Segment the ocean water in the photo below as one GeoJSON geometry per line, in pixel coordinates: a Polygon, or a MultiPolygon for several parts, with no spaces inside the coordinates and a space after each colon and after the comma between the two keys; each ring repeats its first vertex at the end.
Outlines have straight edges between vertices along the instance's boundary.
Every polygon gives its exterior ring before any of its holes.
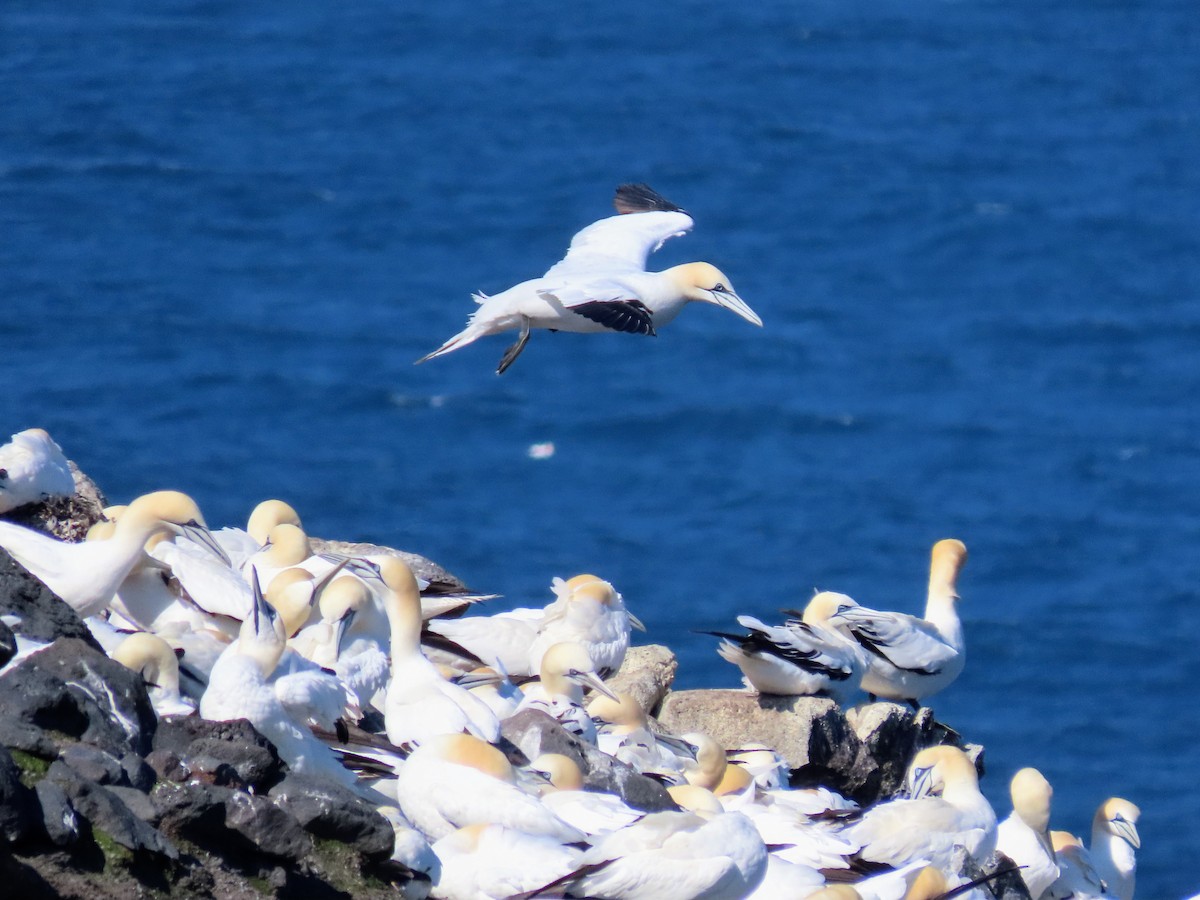
{"type": "Polygon", "coordinates": [[[1003,817],[1011,773],[1037,765],[1055,786],[1054,826],[1086,834],[1095,805],[1116,793],[1142,806],[1139,897],[1166,899],[1196,892],[1200,597],[1200,266],[1200,16],[1191,0],[1022,2],[496,3],[247,4],[230,2],[5,2],[0,29],[0,433],[44,426],[116,502],[164,486],[193,492],[212,524],[240,523],[260,498],[288,498],[314,535],[382,542],[426,554],[509,606],[547,603],[550,578],[591,570],[613,581],[656,640],[678,651],[682,686],[733,686],[738,678],[696,629],[729,628],[739,612],[768,618],[820,588],[845,591],[867,605],[919,611],[931,543],[958,536],[972,553],[960,585],[970,659],[963,677],[934,703],[940,717],[988,748],[985,790],[1003,817]],[[607,214],[616,183],[644,179],[694,214],[696,230],[653,256],[652,268],[703,258],[720,266],[766,323],[761,331],[712,306],[688,310],[656,338],[538,333],[506,376],[492,374],[508,338],[493,338],[416,368],[411,363],[463,326],[473,290],[496,292],[553,264],[576,229],[607,214]],[[534,460],[529,447],[548,441],[556,453],[534,460]]]}

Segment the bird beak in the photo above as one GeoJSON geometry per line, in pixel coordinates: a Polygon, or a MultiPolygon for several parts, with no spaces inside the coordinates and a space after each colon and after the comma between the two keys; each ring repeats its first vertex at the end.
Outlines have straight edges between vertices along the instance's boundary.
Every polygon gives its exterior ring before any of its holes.
{"type": "Polygon", "coordinates": [[[193,521],[180,526],[173,526],[178,533],[200,545],[211,552],[227,566],[232,566],[231,559],[204,525],[193,521]]]}
{"type": "Polygon", "coordinates": [[[919,799],[929,794],[933,783],[930,774],[932,771],[932,767],[916,769],[913,773],[911,783],[908,787],[907,792],[908,797],[912,799],[919,799]]]}
{"type": "Polygon", "coordinates": [[[1111,819],[1112,828],[1117,834],[1131,845],[1135,849],[1140,849],[1140,837],[1133,823],[1123,818],[1111,819]]]}
{"type": "Polygon", "coordinates": [[[615,693],[605,685],[601,679],[594,674],[587,672],[577,672],[570,676],[572,680],[605,696],[619,703],[619,699],[615,693]]]}
{"type": "Polygon", "coordinates": [[[313,585],[312,597],[315,601],[322,591],[342,569],[347,567],[350,560],[346,558],[340,558],[335,561],[335,565],[318,580],[313,585]]]}
{"type": "Polygon", "coordinates": [[[626,611],[630,626],[644,633],[647,631],[646,627],[639,618],[626,611]]]}
{"type": "Polygon", "coordinates": [[[265,629],[271,629],[277,614],[275,610],[266,600],[261,587],[256,569],[251,568],[251,584],[253,596],[253,614],[254,630],[256,635],[263,634],[265,618],[265,629]]]}
{"type": "Polygon", "coordinates": [[[663,744],[672,750],[679,754],[684,754],[695,759],[700,749],[694,744],[671,735],[660,734],[655,736],[656,741],[663,744]]]}
{"type": "Polygon", "coordinates": [[[729,290],[713,290],[706,292],[713,297],[711,302],[735,313],[750,323],[760,327],[763,325],[761,318],[735,293],[729,290]]]}
{"type": "Polygon", "coordinates": [[[335,644],[336,654],[340,657],[342,650],[342,643],[346,632],[356,615],[356,611],[352,609],[348,609],[344,615],[339,619],[335,627],[335,644]]]}

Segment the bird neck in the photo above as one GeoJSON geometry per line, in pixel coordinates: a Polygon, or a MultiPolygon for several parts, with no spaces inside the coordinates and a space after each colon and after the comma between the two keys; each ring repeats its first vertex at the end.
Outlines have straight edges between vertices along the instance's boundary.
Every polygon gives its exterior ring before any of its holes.
{"type": "Polygon", "coordinates": [[[957,611],[956,604],[959,598],[952,590],[936,589],[932,584],[927,599],[924,618],[936,627],[941,634],[952,646],[963,647],[963,634],[961,622],[957,611]]]}

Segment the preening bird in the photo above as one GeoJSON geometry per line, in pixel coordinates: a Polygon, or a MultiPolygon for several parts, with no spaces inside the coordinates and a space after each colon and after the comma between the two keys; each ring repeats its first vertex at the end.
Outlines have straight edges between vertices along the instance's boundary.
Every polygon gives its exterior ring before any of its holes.
{"type": "Polygon", "coordinates": [[[692,217],[643,183],[618,186],[614,202],[618,215],[601,219],[575,234],[565,257],[540,277],[527,280],[493,296],[474,294],[479,307],[470,317],[466,328],[417,362],[423,362],[470,344],[481,337],[519,329],[519,339],[505,351],[496,372],[501,375],[523,351],[533,328],[582,333],[615,332],[655,335],[657,328],[671,321],[690,300],[718,305],[761,327],[761,318],[736,294],[728,277],[709,262],[688,263],[659,272],[646,272],[646,258],[671,237],[685,234],[693,228],[692,217]]]}

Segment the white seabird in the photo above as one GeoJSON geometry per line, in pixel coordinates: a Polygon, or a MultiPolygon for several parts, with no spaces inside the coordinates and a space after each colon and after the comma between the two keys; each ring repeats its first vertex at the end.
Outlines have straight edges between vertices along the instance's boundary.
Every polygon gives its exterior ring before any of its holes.
{"type": "Polygon", "coordinates": [[[1093,864],[1108,888],[1108,893],[1122,900],[1133,900],[1136,876],[1136,862],[1135,851],[1140,848],[1140,838],[1136,826],[1141,811],[1135,804],[1121,798],[1113,797],[1102,803],[1095,813],[1089,850],[1093,864]]]}
{"type": "Polygon", "coordinates": [[[142,557],[144,546],[151,536],[162,531],[182,534],[202,544],[220,558],[224,554],[212,538],[194,501],[185,494],[174,491],[159,491],[139,497],[128,506],[108,539],[75,543],[62,542],[43,533],[6,522],[0,522],[0,543],[17,561],[85,618],[103,610],[113,598],[125,577],[142,557]]]}
{"type": "Polygon", "coordinates": [[[747,686],[765,694],[794,695],[829,694],[840,704],[845,704],[853,693],[858,690],[867,665],[865,652],[857,642],[832,627],[828,621],[841,610],[851,608],[842,601],[852,601],[844,594],[821,592],[814,596],[799,619],[791,619],[780,626],[768,626],[752,616],[738,616],[738,623],[750,632],[744,636],[720,632],[705,632],[725,639],[717,649],[722,658],[738,667],[742,672],[747,686]]]}
{"type": "Polygon", "coordinates": [[[542,657],[539,682],[528,687],[517,710],[537,709],[551,716],[566,730],[592,745],[596,744],[597,734],[595,725],[583,704],[584,687],[615,700],[619,698],[599,679],[594,665],[586,649],[580,643],[560,642],[551,646],[542,657]]]}
{"type": "Polygon", "coordinates": [[[27,504],[41,502],[53,497],[74,495],[75,489],[74,479],[67,461],[60,447],[44,429],[32,428],[12,435],[10,443],[0,446],[0,514],[27,504]]]}
{"type": "Polygon", "coordinates": [[[999,824],[997,831],[997,849],[1020,866],[1020,875],[1027,887],[1032,898],[1038,898],[1059,878],[1059,870],[1049,833],[1050,809],[1053,792],[1049,783],[1037,769],[1026,767],[1015,774],[1010,784],[1013,812],[999,824]]]}
{"type": "Polygon", "coordinates": [[[906,782],[909,797],[884,802],[868,809],[860,820],[842,833],[850,840],[861,845],[860,856],[867,860],[899,867],[920,859],[946,870],[949,866],[954,846],[961,844],[977,861],[986,858],[995,847],[997,822],[994,811],[980,792],[975,766],[963,751],[951,746],[935,746],[918,752],[909,766],[906,782]]]}
{"type": "Polygon", "coordinates": [[[112,659],[141,674],[146,683],[153,708],[159,717],[170,715],[189,715],[196,712],[196,706],[191,700],[183,698],[180,693],[179,666],[174,650],[161,638],[147,632],[137,632],[127,636],[111,655],[112,659]]]}
{"type": "Polygon", "coordinates": [[[762,319],[736,294],[728,277],[709,263],[697,262],[676,266],[661,272],[646,272],[647,257],[671,237],[686,234],[695,224],[690,216],[644,184],[624,184],[617,188],[614,204],[619,214],[595,222],[576,234],[565,257],[540,277],[522,282],[494,296],[473,295],[479,307],[469,318],[467,327],[417,363],[451,352],[488,335],[519,329],[520,337],[503,355],[496,373],[503,373],[521,353],[533,328],[582,333],[618,332],[655,335],[657,328],[671,321],[689,301],[707,302],[730,310],[758,327],[762,319]]]}
{"type": "Polygon", "coordinates": [[[868,652],[869,666],[862,679],[862,689],[873,696],[906,701],[913,705],[945,688],[959,676],[965,663],[965,645],[962,627],[956,608],[959,597],[956,588],[957,578],[968,553],[960,540],[940,540],[932,547],[929,585],[924,618],[862,607],[852,601],[835,615],[831,622],[859,642],[868,652]]]}
{"type": "Polygon", "coordinates": [[[433,896],[447,900],[499,900],[525,894],[568,875],[577,869],[581,851],[544,835],[533,835],[500,824],[478,823],[460,828],[435,842],[432,848],[440,862],[440,876],[433,890],[433,896]]]}
{"type": "Polygon", "coordinates": [[[389,556],[380,562],[381,575],[388,592],[385,602],[390,631],[391,679],[387,689],[384,711],[387,739],[400,747],[420,743],[436,735],[466,731],[487,742],[498,741],[500,731],[498,718],[485,703],[465,689],[446,680],[421,651],[420,640],[422,624],[419,588],[411,569],[399,558],[389,556]]]}
{"type": "Polygon", "coordinates": [[[529,764],[528,771],[545,779],[548,783],[540,789],[543,804],[566,822],[589,835],[608,833],[631,824],[644,816],[646,812],[630,807],[616,795],[594,790],[585,790],[582,772],[573,759],[563,754],[541,754],[529,764]]]}

